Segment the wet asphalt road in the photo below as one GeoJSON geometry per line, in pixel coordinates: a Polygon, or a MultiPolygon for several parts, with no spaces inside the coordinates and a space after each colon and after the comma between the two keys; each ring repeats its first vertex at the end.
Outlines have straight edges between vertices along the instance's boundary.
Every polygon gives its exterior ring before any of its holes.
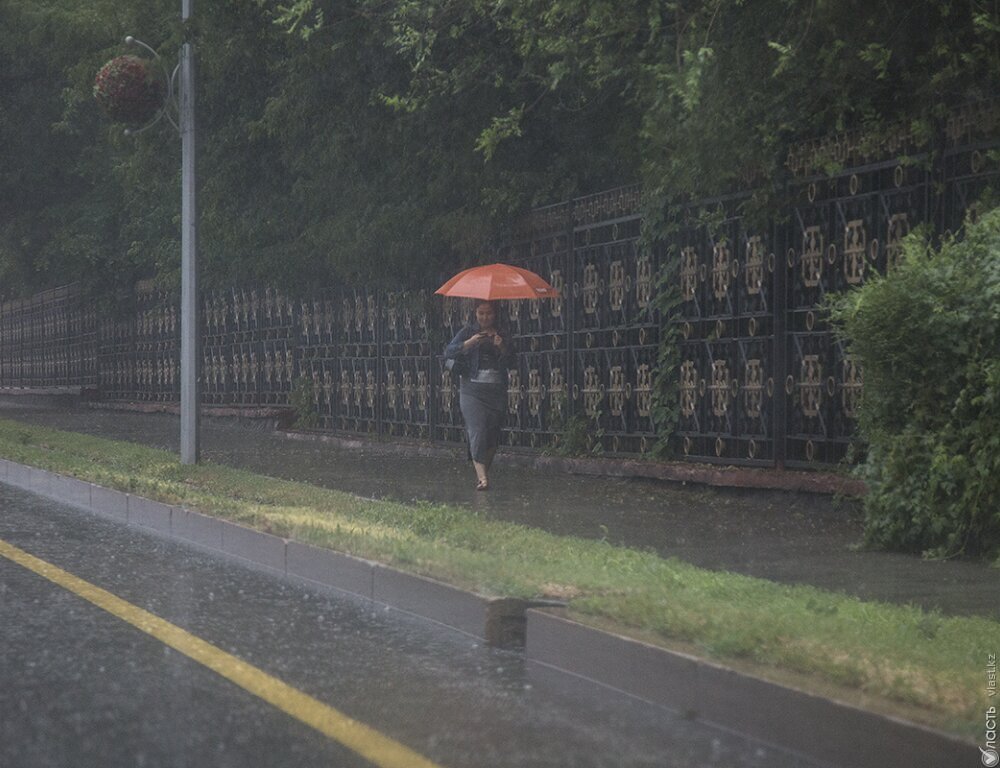
{"type": "MultiPolygon", "coordinates": [[[[202,432],[203,459],[281,477],[331,487],[365,496],[447,503],[473,509],[485,516],[539,527],[554,533],[606,539],[616,544],[646,548],[708,568],[732,571],[782,582],[810,584],[872,600],[911,604],[953,615],[981,615],[1000,620],[1000,569],[969,561],[929,561],[910,555],[860,550],[862,523],[858,504],[813,494],[709,488],[635,480],[549,474],[503,464],[500,456],[489,493],[475,493],[472,472],[467,462],[445,457],[388,456],[377,449],[343,450],[329,444],[288,440],[265,430],[222,420],[204,419],[202,432]]],[[[0,417],[150,445],[176,452],[179,444],[179,417],[53,406],[52,401],[26,397],[0,396],[0,417]]]]}
{"type": "MultiPolygon", "coordinates": [[[[650,767],[753,766],[779,768],[811,765],[785,753],[526,663],[518,653],[483,647],[462,634],[408,616],[319,590],[5,486],[0,484],[0,539],[51,563],[173,623],[400,742],[443,766],[646,766],[650,767]]],[[[352,752],[119,619],[7,559],[0,557],[0,761],[2,768],[154,766],[369,766],[352,752]]]]}

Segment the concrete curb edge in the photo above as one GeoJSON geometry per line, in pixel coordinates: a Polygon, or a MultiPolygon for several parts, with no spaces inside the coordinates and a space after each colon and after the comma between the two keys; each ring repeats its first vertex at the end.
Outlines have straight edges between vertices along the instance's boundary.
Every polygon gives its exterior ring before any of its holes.
{"type": "Polygon", "coordinates": [[[524,645],[526,661],[579,677],[834,766],[857,768],[926,765],[956,765],[974,755],[976,746],[945,733],[764,680],[719,665],[574,622],[525,600],[487,597],[371,561],[268,534],[238,524],[0,458],[0,481],[99,515],[224,554],[291,578],[350,594],[447,626],[491,645],[524,645]]]}
{"type": "Polygon", "coordinates": [[[855,768],[909,768],[913,766],[954,766],[968,764],[976,757],[976,746],[950,734],[742,673],[710,661],[597,629],[561,616],[558,611],[528,609],[525,654],[527,662],[558,670],[665,707],[686,717],[752,737],[825,764],[855,768]]]}
{"type": "MultiPolygon", "coordinates": [[[[566,457],[507,451],[502,447],[497,456],[497,464],[560,474],[605,477],[635,478],[673,483],[704,485],[721,488],[785,491],[861,498],[868,490],[863,480],[830,472],[732,466],[674,461],[655,461],[621,458],[566,457]]],[[[464,444],[457,446],[427,445],[412,441],[381,442],[370,438],[279,428],[274,433],[287,440],[328,444],[344,450],[359,450],[388,455],[457,458],[465,456],[464,444]]]]}
{"type": "Polygon", "coordinates": [[[455,629],[488,644],[500,646],[522,645],[527,601],[484,596],[372,561],[287,539],[186,508],[111,489],[0,458],[0,481],[96,514],[247,562],[271,572],[360,597],[455,629]]]}

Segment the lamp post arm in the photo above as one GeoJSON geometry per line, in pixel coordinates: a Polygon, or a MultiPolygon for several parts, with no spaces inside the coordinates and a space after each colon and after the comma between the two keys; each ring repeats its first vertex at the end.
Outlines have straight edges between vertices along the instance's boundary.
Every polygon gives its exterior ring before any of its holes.
{"type": "Polygon", "coordinates": [[[163,72],[167,93],[163,105],[151,122],[138,129],[127,128],[124,132],[126,136],[134,136],[144,132],[155,126],[164,116],[179,133],[180,127],[169,112],[170,108],[175,105],[175,94],[174,79],[177,72],[176,67],[173,74],[169,73],[163,60],[153,48],[141,40],[131,35],[124,37],[126,46],[138,46],[146,50],[159,65],[163,72]]]}

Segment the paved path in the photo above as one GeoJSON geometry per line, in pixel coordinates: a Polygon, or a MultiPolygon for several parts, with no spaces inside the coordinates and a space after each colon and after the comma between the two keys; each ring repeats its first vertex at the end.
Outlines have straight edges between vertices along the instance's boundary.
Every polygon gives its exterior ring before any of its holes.
{"type": "MultiPolygon", "coordinates": [[[[369,497],[386,497],[403,501],[426,500],[465,506],[486,516],[528,524],[557,533],[607,539],[613,543],[643,547],[708,568],[729,570],[787,583],[806,583],[875,600],[913,604],[955,615],[983,615],[1000,620],[1000,569],[969,561],[926,561],[914,556],[858,550],[863,530],[858,503],[805,493],[707,488],[647,481],[548,474],[498,463],[491,492],[477,494],[469,464],[452,458],[386,455],[375,446],[366,450],[345,450],[326,443],[288,440],[260,428],[206,418],[203,430],[203,458],[268,474],[345,490],[369,497]]],[[[74,408],[60,409],[20,397],[0,397],[0,417],[153,445],[177,452],[180,420],[176,416],[74,408]]]]}

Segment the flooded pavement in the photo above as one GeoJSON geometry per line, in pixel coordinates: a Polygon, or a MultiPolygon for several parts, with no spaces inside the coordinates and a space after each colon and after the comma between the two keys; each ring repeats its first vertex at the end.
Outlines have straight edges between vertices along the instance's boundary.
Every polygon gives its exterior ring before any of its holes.
{"type": "MultiPolygon", "coordinates": [[[[949,614],[1000,617],[1000,569],[969,561],[927,561],[915,556],[859,550],[863,527],[858,502],[805,493],[713,488],[653,481],[561,475],[513,466],[499,458],[487,493],[475,492],[472,467],[455,458],[387,455],[376,445],[369,449],[344,449],[328,443],[289,440],[255,425],[205,418],[202,433],[202,455],[205,460],[246,468],[271,476],[308,482],[375,498],[446,503],[473,509],[488,517],[526,524],[555,533],[606,539],[612,543],[645,548],[707,568],[731,571],[787,583],[804,583],[869,599],[915,605],[949,614]]],[[[162,414],[143,414],[82,408],[60,408],[19,397],[0,397],[0,417],[137,442],[177,452],[179,443],[179,417],[162,414]]]]}
{"type": "MultiPolygon", "coordinates": [[[[668,768],[809,768],[817,764],[737,734],[700,723],[653,705],[526,664],[522,654],[486,647],[458,632],[356,599],[316,590],[178,542],[114,523],[0,484],[0,539],[165,620],[347,716],[357,720],[443,767],[541,766],[668,768]]],[[[283,710],[166,645],[154,628],[146,633],[59,586],[7,558],[0,553],[0,765],[13,767],[168,766],[365,766],[386,764],[366,760],[305,724],[292,708],[283,710]]]]}

